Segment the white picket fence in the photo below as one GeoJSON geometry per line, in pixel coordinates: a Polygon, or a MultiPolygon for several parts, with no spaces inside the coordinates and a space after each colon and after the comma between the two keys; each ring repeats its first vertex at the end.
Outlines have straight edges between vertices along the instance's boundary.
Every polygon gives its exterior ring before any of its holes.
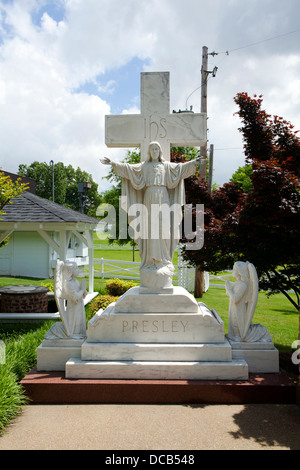
{"type": "MultiPolygon", "coordinates": [[[[94,273],[102,278],[113,278],[139,280],[139,262],[106,259],[102,258],[94,259],[94,273]]],[[[195,270],[196,269],[188,265],[183,259],[178,251],[178,265],[174,266],[175,268],[173,279],[173,283],[183,287],[190,292],[194,292],[195,270]]],[[[216,276],[206,272],[204,274],[204,292],[208,290],[209,287],[213,287],[224,288],[226,279],[230,278],[232,275],[232,271],[226,271],[226,274],[216,276]],[[212,283],[214,280],[219,282],[212,283]]]]}
{"type": "Polygon", "coordinates": [[[99,274],[101,278],[113,278],[117,277],[121,279],[130,279],[135,280],[139,279],[139,268],[140,262],[134,262],[118,260],[113,260],[101,258],[102,259],[94,259],[94,271],[95,275],[99,274]],[[107,266],[110,269],[106,269],[107,266]],[[122,267],[122,265],[125,266],[127,267],[122,267]]]}

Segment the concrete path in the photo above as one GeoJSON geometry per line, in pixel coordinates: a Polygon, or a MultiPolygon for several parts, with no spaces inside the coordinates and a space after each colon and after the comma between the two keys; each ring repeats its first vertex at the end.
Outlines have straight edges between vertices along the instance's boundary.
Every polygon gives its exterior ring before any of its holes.
{"type": "Polygon", "coordinates": [[[100,404],[98,405],[32,405],[25,407],[21,415],[7,428],[7,432],[0,437],[0,450],[157,450],[300,450],[300,407],[296,405],[257,404],[241,405],[113,405],[100,404]]]}

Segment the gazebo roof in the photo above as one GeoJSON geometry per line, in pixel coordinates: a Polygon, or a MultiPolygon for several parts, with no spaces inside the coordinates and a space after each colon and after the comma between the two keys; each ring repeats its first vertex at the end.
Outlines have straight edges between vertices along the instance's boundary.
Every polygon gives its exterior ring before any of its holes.
{"type": "Polygon", "coordinates": [[[98,219],[86,215],[46,199],[40,197],[29,192],[25,192],[19,197],[11,199],[12,204],[8,204],[3,208],[4,214],[0,215],[3,222],[24,222],[31,223],[29,222],[42,223],[74,223],[95,224],[100,223],[98,219]]]}

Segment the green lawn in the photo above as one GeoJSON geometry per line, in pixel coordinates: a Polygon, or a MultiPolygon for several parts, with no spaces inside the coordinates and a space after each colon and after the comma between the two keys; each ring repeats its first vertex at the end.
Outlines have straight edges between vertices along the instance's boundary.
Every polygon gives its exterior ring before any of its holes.
{"type": "MultiPolygon", "coordinates": [[[[112,264],[115,266],[109,266],[105,265],[104,272],[109,275],[109,273],[115,277],[124,275],[128,275],[123,269],[129,269],[135,273],[138,277],[139,270],[138,272],[139,265],[134,266],[129,264],[117,263],[118,260],[126,261],[130,263],[133,262],[140,263],[140,257],[138,249],[136,247],[133,258],[133,251],[132,246],[126,244],[126,247],[117,249],[117,245],[112,249],[108,247],[108,242],[105,240],[100,240],[94,244],[94,256],[95,260],[103,258],[105,260],[113,260],[112,264]],[[101,248],[97,248],[100,246],[101,244],[101,248]]],[[[101,269],[101,265],[95,261],[94,266],[96,272],[96,276],[100,276],[101,269]]],[[[174,255],[173,262],[175,267],[178,263],[178,255],[176,251],[174,255]]]]}
{"type": "Polygon", "coordinates": [[[0,287],[12,285],[38,285],[49,283],[53,284],[53,279],[41,279],[22,277],[6,277],[2,276],[4,277],[0,277],[0,287]]]}

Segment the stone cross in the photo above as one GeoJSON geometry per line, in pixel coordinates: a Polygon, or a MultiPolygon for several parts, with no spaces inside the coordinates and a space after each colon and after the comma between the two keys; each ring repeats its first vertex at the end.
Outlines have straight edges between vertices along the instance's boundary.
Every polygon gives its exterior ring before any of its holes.
{"type": "Polygon", "coordinates": [[[123,147],[127,148],[136,147],[140,147],[141,151],[141,161],[146,161],[148,146],[151,141],[158,141],[161,146],[165,160],[170,161],[170,146],[202,146],[206,144],[206,113],[183,112],[170,114],[169,72],[151,72],[149,73],[141,73],[141,114],[113,115],[106,116],[105,129],[105,142],[108,147],[123,147]]]}

